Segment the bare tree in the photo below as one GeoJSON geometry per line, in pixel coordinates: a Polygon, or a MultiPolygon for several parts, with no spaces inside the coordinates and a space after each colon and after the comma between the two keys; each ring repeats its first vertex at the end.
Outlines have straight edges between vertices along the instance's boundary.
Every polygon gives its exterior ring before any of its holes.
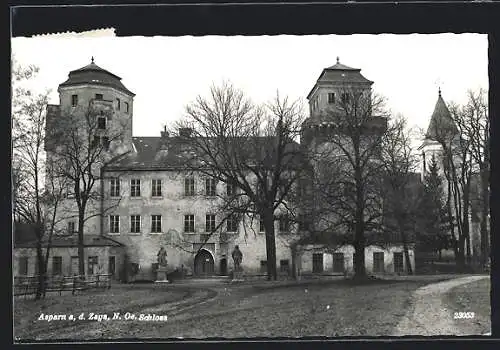
{"type": "Polygon", "coordinates": [[[334,109],[325,111],[322,125],[309,131],[316,134],[314,143],[311,148],[311,157],[315,171],[315,180],[314,191],[318,197],[315,220],[319,222],[320,231],[329,232],[329,241],[339,245],[352,244],[355,250],[354,266],[356,278],[363,279],[366,275],[364,250],[368,242],[381,242],[385,239],[381,236],[382,198],[382,176],[381,147],[383,143],[383,136],[387,128],[387,115],[383,107],[383,99],[377,96],[372,96],[370,92],[347,87],[341,92],[341,98],[334,109]]]}
{"type": "Polygon", "coordinates": [[[111,106],[103,105],[102,101],[92,99],[87,106],[74,108],[62,111],[60,116],[50,119],[47,128],[48,137],[46,145],[50,160],[57,164],[56,171],[59,177],[65,180],[68,185],[65,202],[67,217],[76,217],[78,222],[78,241],[79,275],[85,276],[84,259],[84,227],[86,222],[95,217],[100,217],[102,222],[103,216],[117,206],[119,201],[110,201],[108,206],[104,207],[104,167],[123,155],[114,153],[115,148],[114,143],[121,143],[124,129],[122,125],[107,127],[107,122],[111,119],[113,112],[111,106]]]}
{"type": "Polygon", "coordinates": [[[258,107],[245,98],[244,94],[227,82],[219,86],[212,86],[210,98],[198,97],[195,102],[186,107],[187,118],[176,125],[182,130],[189,130],[190,134],[186,136],[193,151],[187,166],[191,170],[213,178],[236,190],[229,196],[224,196],[219,207],[223,213],[223,221],[232,220],[239,221],[258,216],[263,219],[265,228],[268,279],[277,279],[275,236],[274,222],[281,213],[286,212],[288,207],[287,196],[299,175],[303,159],[299,145],[294,141],[299,134],[303,116],[300,106],[297,102],[289,102],[287,98],[282,99],[277,96],[275,100],[263,107],[258,107]]]}
{"type": "Polygon", "coordinates": [[[488,105],[486,100],[487,92],[480,88],[478,91],[468,91],[468,101],[461,111],[461,113],[456,113],[455,119],[463,135],[462,137],[468,140],[469,152],[472,160],[473,174],[479,174],[480,184],[480,191],[479,198],[481,219],[480,220],[481,254],[481,263],[482,267],[486,264],[489,254],[488,227],[489,199],[489,173],[490,169],[489,158],[490,136],[488,109],[488,105]]]}
{"type": "Polygon", "coordinates": [[[44,150],[45,136],[46,108],[48,100],[48,92],[39,94],[28,88],[24,87],[22,83],[33,78],[38,70],[34,67],[23,68],[15,63],[13,74],[13,98],[12,102],[13,120],[13,156],[12,163],[14,171],[14,216],[16,223],[24,222],[35,228],[36,249],[38,272],[38,283],[35,298],[40,299],[44,294],[47,275],[47,268],[53,235],[56,231],[57,221],[57,213],[62,197],[62,189],[61,182],[56,180],[52,163],[46,163],[44,150]],[[44,253],[43,246],[47,247],[44,253]]]}
{"type": "Polygon", "coordinates": [[[385,183],[384,190],[384,224],[385,228],[391,231],[395,230],[398,234],[403,244],[408,275],[413,273],[409,254],[409,242],[413,240],[414,236],[414,230],[417,216],[418,200],[418,188],[415,188],[414,181],[414,173],[417,163],[416,155],[412,152],[410,131],[407,127],[407,122],[404,117],[400,116],[392,120],[383,138],[382,151],[382,161],[384,172],[385,183]]]}

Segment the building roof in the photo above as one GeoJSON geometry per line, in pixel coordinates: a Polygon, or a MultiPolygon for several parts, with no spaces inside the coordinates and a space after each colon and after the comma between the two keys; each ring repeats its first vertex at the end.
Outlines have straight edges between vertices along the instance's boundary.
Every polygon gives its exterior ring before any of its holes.
{"type": "Polygon", "coordinates": [[[337,63],[334,65],[324,69],[320,75],[314,87],[312,88],[307,97],[309,99],[316,86],[320,83],[324,82],[329,83],[338,83],[342,84],[357,83],[373,84],[373,82],[367,79],[360,73],[361,69],[349,67],[339,62],[339,57],[337,57],[337,63]]]}
{"type": "MultiPolygon", "coordinates": [[[[134,170],[175,169],[186,167],[186,162],[193,157],[194,150],[190,145],[190,137],[171,136],[169,137],[133,137],[134,151],[118,159],[106,167],[110,170],[134,170]]],[[[255,146],[249,146],[246,155],[251,157],[252,149],[262,149],[263,151],[269,148],[269,142],[272,142],[272,138],[266,137],[257,137],[249,141],[242,140],[241,143],[253,142],[255,146]]],[[[295,142],[290,142],[289,151],[295,150],[300,153],[300,145],[295,142]]],[[[297,158],[297,162],[301,161],[297,158]]]]}
{"type": "Polygon", "coordinates": [[[439,94],[426,134],[426,138],[431,140],[438,141],[439,136],[446,136],[448,135],[453,136],[457,134],[458,130],[449,110],[441,95],[441,90],[439,90],[439,94]]]}
{"type": "Polygon", "coordinates": [[[83,84],[92,84],[106,86],[111,87],[126,93],[130,95],[135,96],[136,95],[126,88],[121,81],[120,77],[98,66],[94,63],[94,59],[92,57],[92,62],[88,65],[70,72],[67,80],[59,85],[61,87],[78,85],[83,84]]]}
{"type": "MultiPolygon", "coordinates": [[[[120,247],[124,245],[108,236],[104,235],[88,234],[84,234],[84,246],[89,247],[107,246],[120,247]]],[[[51,248],[59,247],[78,247],[78,238],[76,233],[72,235],[54,235],[52,239],[51,248]]],[[[36,247],[36,238],[32,237],[35,239],[25,239],[15,243],[15,248],[32,248],[36,247]]],[[[46,246],[48,242],[44,241],[44,246],[46,246]]]]}

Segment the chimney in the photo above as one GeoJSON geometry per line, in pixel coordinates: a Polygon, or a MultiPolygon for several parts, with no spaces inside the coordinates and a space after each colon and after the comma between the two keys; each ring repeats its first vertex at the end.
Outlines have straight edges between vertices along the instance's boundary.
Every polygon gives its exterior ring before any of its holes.
{"type": "Polygon", "coordinates": [[[192,132],[192,128],[179,128],[179,136],[187,138],[191,137],[192,132]]]}

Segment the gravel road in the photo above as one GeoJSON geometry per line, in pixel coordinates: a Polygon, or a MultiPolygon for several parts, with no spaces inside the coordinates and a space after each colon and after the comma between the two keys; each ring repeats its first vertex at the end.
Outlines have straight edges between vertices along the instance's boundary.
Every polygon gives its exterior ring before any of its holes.
{"type": "Polygon", "coordinates": [[[459,311],[469,311],[467,310],[453,310],[447,309],[443,300],[444,295],[452,288],[489,277],[487,276],[467,276],[469,277],[458,278],[437,283],[433,283],[420,288],[414,292],[411,300],[411,304],[406,314],[395,329],[394,336],[417,335],[427,336],[446,335],[473,335],[464,333],[455,323],[453,317],[454,312],[459,311]]]}

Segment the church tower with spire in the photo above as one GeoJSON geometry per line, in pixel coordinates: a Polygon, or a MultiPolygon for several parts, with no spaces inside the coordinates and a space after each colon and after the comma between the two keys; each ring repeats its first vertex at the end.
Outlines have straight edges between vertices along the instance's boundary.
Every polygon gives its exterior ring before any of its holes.
{"type": "MultiPolygon", "coordinates": [[[[438,91],[438,98],[427,129],[423,143],[419,148],[421,154],[422,166],[421,173],[422,181],[429,168],[429,166],[434,156],[438,163],[442,164],[443,148],[443,143],[452,146],[452,143],[455,141],[458,134],[458,130],[453,120],[450,112],[441,94],[441,88],[438,91]]],[[[440,169],[442,174],[443,169],[440,169]]]]}

